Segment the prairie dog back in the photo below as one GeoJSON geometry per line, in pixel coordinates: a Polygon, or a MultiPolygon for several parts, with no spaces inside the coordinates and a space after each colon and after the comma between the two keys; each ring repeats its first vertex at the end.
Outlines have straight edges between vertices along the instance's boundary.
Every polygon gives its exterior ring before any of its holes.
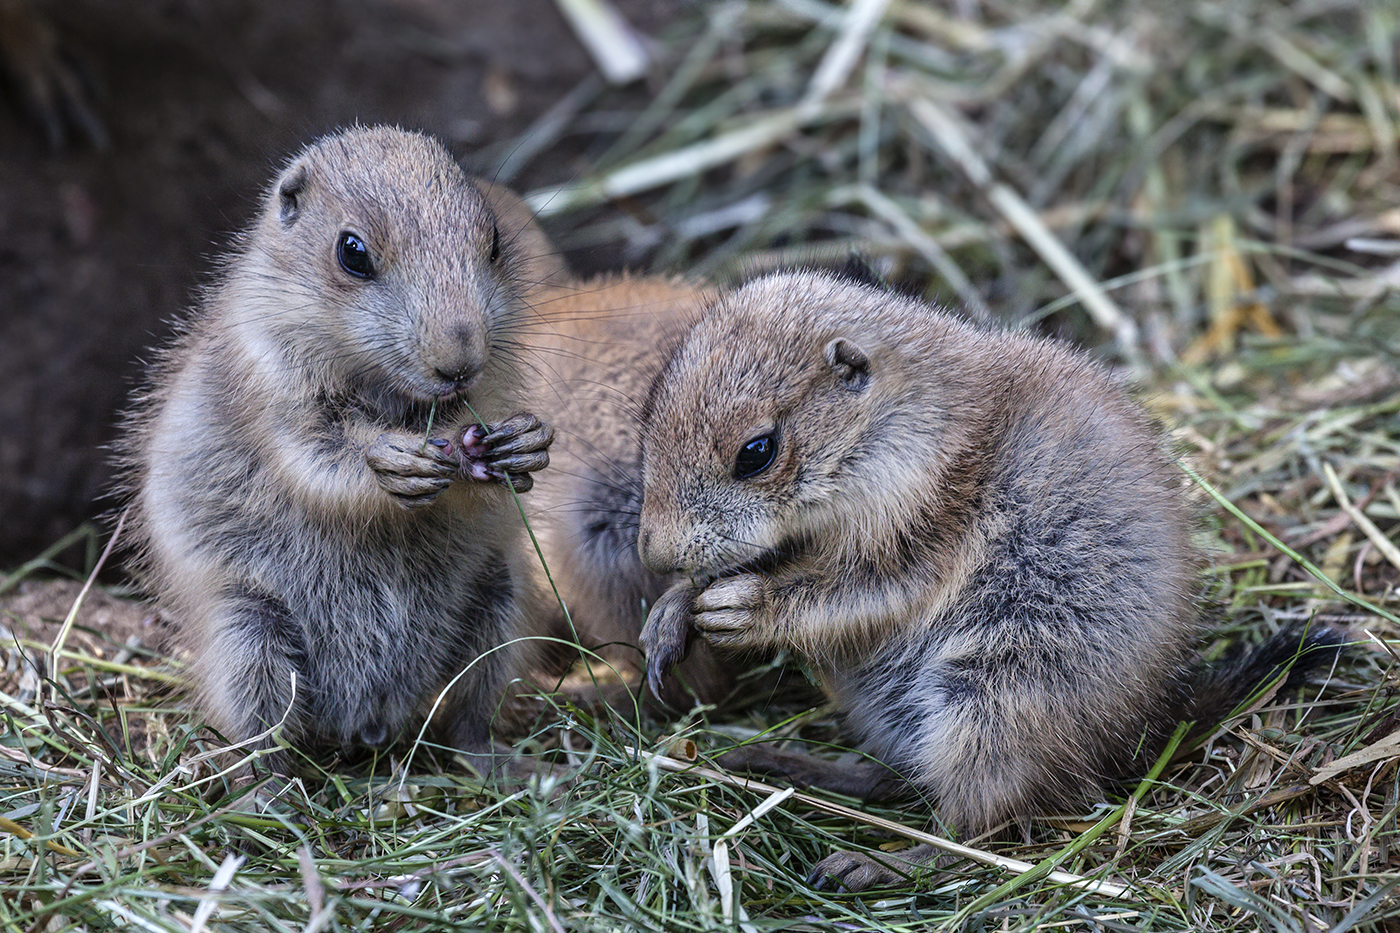
{"type": "Polygon", "coordinates": [[[272,185],[256,223],[240,237],[135,407],[123,449],[140,578],[173,617],[192,655],[194,679],[208,719],[235,740],[251,739],[284,719],[288,739],[307,747],[382,746],[415,722],[435,691],[472,663],[447,700],[443,731],[449,744],[468,752],[490,754],[489,724],[504,685],[521,663],[517,649],[500,647],[518,635],[537,596],[508,484],[528,489],[530,474],[546,465],[550,429],[523,410],[523,376],[515,345],[525,286],[562,271],[545,240],[510,193],[473,184],[440,145],[423,135],[385,127],[356,128],[320,139],[293,158],[272,185]],[[472,427],[474,408],[490,430],[472,427]]]}

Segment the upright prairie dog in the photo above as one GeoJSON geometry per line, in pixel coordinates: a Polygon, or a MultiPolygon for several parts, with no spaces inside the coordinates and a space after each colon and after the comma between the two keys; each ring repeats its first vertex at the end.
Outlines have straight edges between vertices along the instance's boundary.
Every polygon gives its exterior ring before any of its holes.
{"type": "MultiPolygon", "coordinates": [[[[550,468],[539,475],[526,507],[554,583],[569,610],[570,620],[555,612],[552,635],[561,642],[575,642],[616,669],[629,684],[640,683],[644,660],[637,644],[647,609],[675,580],[643,568],[636,550],[637,520],[641,507],[640,408],[669,351],[715,297],[711,289],[677,280],[621,275],[532,289],[529,294],[530,313],[522,328],[536,368],[533,409],[557,427],[550,468]]],[[[732,677],[701,647],[659,688],[665,699],[688,707],[687,692],[707,701],[720,699],[732,685],[732,677]]]]}
{"type": "MultiPolygon", "coordinates": [[[[640,558],[654,572],[685,577],[655,604],[642,636],[652,678],[683,656],[692,633],[727,649],[790,648],[804,658],[873,761],[846,766],[753,744],[724,762],[870,798],[917,791],[963,834],[1093,796],[1106,779],[1130,774],[1152,761],[1179,719],[1216,722],[1301,644],[1295,632],[1215,670],[1198,664],[1194,646],[1204,627],[1193,599],[1197,566],[1179,481],[1147,420],[1099,367],[1064,347],[1028,336],[984,331],[918,302],[824,273],[767,275],[721,297],[684,338],[657,379],[644,411],[640,558]]],[[[865,855],[837,852],[815,867],[814,882],[831,878],[853,891],[899,877],[865,855]]],[[[898,858],[928,862],[935,850],[921,845],[898,858]]]]}
{"type": "Polygon", "coordinates": [[[192,655],[192,675],[207,718],[233,740],[249,740],[285,719],[285,737],[305,748],[380,747],[420,721],[440,689],[456,678],[436,722],[445,743],[492,764],[489,728],[504,687],[523,662],[513,641],[538,607],[531,562],[508,482],[523,491],[547,461],[552,430],[524,410],[523,368],[515,345],[524,289],[562,271],[524,207],[508,193],[469,179],[439,144],[420,134],[376,126],[350,129],[321,139],[294,157],[271,186],[258,219],[223,262],[221,272],[159,365],[132,415],[123,449],[138,576],[172,616],[192,655]],[[492,428],[476,427],[468,405],[492,428]]]}

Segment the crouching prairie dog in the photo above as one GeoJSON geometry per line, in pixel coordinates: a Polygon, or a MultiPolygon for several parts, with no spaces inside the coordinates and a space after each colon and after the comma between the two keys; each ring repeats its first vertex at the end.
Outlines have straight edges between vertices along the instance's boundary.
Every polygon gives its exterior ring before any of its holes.
{"type": "MultiPolygon", "coordinates": [[[[671,349],[715,296],[707,287],[669,278],[616,275],[531,289],[528,322],[523,326],[536,371],[533,409],[557,427],[549,470],[540,474],[526,505],[546,563],[570,617],[555,610],[550,631],[557,643],[579,643],[593,663],[593,675],[610,699],[618,700],[609,678],[614,670],[627,688],[640,687],[645,662],[637,642],[648,607],[675,581],[671,576],[652,573],[642,566],[636,549],[637,521],[641,508],[640,413],[652,382],[671,349]]],[[[695,697],[708,703],[722,698],[733,685],[732,667],[719,663],[703,645],[658,683],[659,695],[672,704],[688,707],[695,697]]],[[[556,651],[556,660],[571,661],[570,650],[556,651]]]]}
{"type": "MultiPolygon", "coordinates": [[[[1197,568],[1180,481],[1147,419],[1099,367],[1065,347],[1029,336],[984,331],[916,301],[825,273],[767,275],[719,298],[679,344],[656,380],[643,412],[643,498],[638,549],[647,568],[685,578],[656,601],[642,636],[652,678],[683,656],[693,634],[725,649],[791,648],[804,659],[872,761],[848,766],[753,744],[723,762],[869,798],[918,793],[963,835],[1094,797],[1105,780],[1131,774],[1152,761],[1180,719],[1215,723],[1301,646],[1295,633],[1219,667],[1200,665],[1194,650],[1204,625],[1193,599],[1197,568]]],[[[898,874],[861,854],[837,853],[818,863],[812,877],[854,890],[897,880],[898,874]]],[[[898,858],[927,863],[936,852],[921,845],[898,858]]]]}
{"type": "MultiPolygon", "coordinates": [[[[518,639],[539,598],[510,484],[522,491],[547,462],[552,430],[524,409],[524,373],[515,342],[525,288],[563,272],[524,207],[508,193],[469,179],[439,144],[417,133],[373,126],[323,137],[292,159],[267,192],[260,215],[223,259],[219,274],[158,364],[129,422],[122,450],[138,577],[172,617],[190,653],[193,678],[206,718],[232,740],[250,740],[282,721],[289,742],[306,749],[381,747],[417,724],[449,681],[435,726],[444,743],[496,766],[489,729],[505,687],[523,664],[518,639]],[[491,429],[474,427],[475,411],[491,429]]],[[[270,756],[273,769],[284,773],[290,763],[280,752],[270,756]]]]}

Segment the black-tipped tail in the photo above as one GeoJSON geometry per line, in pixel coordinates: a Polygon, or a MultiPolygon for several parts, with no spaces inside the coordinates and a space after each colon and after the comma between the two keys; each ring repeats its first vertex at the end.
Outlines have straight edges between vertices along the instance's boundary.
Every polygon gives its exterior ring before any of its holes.
{"type": "Polygon", "coordinates": [[[1201,670],[1197,675],[1187,714],[1180,718],[1195,720],[1198,730],[1213,728],[1281,677],[1286,677],[1280,689],[1287,690],[1304,682],[1311,673],[1334,662],[1348,639],[1345,632],[1329,626],[1314,624],[1299,624],[1286,627],[1265,642],[1253,648],[1236,647],[1222,658],[1201,670]]]}

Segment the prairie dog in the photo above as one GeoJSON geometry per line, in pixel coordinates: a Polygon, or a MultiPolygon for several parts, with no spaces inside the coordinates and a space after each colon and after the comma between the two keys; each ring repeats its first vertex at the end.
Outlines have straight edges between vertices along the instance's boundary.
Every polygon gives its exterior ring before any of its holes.
{"type": "MultiPolygon", "coordinates": [[[[646,610],[675,580],[643,568],[636,550],[637,518],[641,509],[640,416],[642,404],[670,349],[713,299],[713,291],[701,286],[664,278],[616,275],[531,289],[529,317],[522,328],[536,367],[533,409],[557,427],[549,470],[541,473],[526,504],[550,574],[570,612],[572,626],[556,611],[551,634],[563,642],[579,641],[630,681],[640,682],[644,659],[637,645],[646,610]]],[[[701,647],[660,690],[665,699],[682,705],[687,689],[706,701],[721,698],[732,681],[701,647]]]]}
{"type": "MultiPolygon", "coordinates": [[[[1193,598],[1197,565],[1180,484],[1147,420],[1099,367],[1064,347],[1029,336],[983,331],[918,302],[821,272],[763,276],[720,298],[683,339],[655,382],[644,412],[640,557],[653,572],[685,576],[654,605],[642,637],[652,678],[682,656],[693,633],[729,649],[790,647],[804,658],[874,762],[846,766],[754,745],[726,757],[726,763],[869,797],[917,792],[961,833],[976,833],[1047,808],[1075,804],[1151,761],[1179,719],[1215,722],[1300,646],[1298,637],[1270,644],[1217,671],[1198,667],[1194,644],[1204,628],[1193,598]]],[[[813,881],[834,880],[852,890],[892,881],[899,876],[863,855],[839,852],[816,865],[813,881]]],[[[935,851],[923,845],[898,856],[913,862],[932,860],[935,851]]]]}
{"type": "MultiPolygon", "coordinates": [[[[445,743],[492,764],[489,727],[504,687],[522,662],[520,649],[509,645],[538,606],[521,524],[506,481],[523,490],[547,461],[551,429],[523,410],[522,368],[514,342],[525,287],[562,271],[524,207],[508,193],[471,181],[438,143],[417,133],[372,126],[323,137],[294,157],[270,187],[255,225],[242,235],[137,403],[122,447],[140,579],[172,615],[192,655],[192,674],[207,719],[233,740],[248,740],[286,718],[285,736],[300,748],[382,747],[420,720],[439,690],[460,673],[438,722],[445,743]],[[468,404],[492,427],[474,427],[468,404]]],[[[289,763],[278,753],[271,766],[284,771],[289,763]]]]}

